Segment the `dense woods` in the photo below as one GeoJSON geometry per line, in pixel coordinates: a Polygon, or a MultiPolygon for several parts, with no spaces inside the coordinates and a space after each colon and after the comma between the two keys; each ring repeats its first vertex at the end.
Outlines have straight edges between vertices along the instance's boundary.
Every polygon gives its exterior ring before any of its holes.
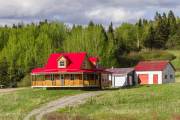
{"type": "MultiPolygon", "coordinates": [[[[161,14],[157,12],[155,15],[154,20],[139,19],[137,23],[133,24],[129,23],[124,23],[118,26],[113,26],[113,23],[110,23],[109,27],[105,27],[100,24],[95,24],[91,20],[87,26],[75,25],[71,28],[62,23],[55,21],[54,22],[42,21],[38,24],[31,23],[33,24],[24,25],[23,23],[16,25],[15,24],[11,27],[6,26],[0,27],[0,84],[8,86],[17,86],[17,82],[18,82],[25,78],[29,80],[27,76],[33,68],[38,67],[42,67],[47,60],[48,56],[52,53],[57,52],[72,52],[85,51],[89,53],[89,55],[98,56],[101,60],[100,64],[105,67],[109,67],[113,66],[120,67],[125,67],[132,66],[141,59],[146,59],[139,55],[140,52],[145,51],[150,51],[154,50],[175,49],[180,49],[180,19],[176,17],[172,11],[169,11],[166,15],[166,13],[161,14]],[[135,54],[133,57],[132,53],[138,52],[138,58],[135,54]]],[[[169,59],[173,59],[171,55],[169,59]]]]}

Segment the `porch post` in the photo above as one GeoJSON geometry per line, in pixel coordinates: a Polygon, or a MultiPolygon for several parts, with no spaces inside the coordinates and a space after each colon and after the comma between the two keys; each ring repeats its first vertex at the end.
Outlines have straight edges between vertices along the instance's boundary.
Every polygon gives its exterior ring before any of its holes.
{"type": "Polygon", "coordinates": [[[43,74],[43,87],[45,84],[45,74],[43,74]]]}
{"type": "Polygon", "coordinates": [[[101,90],[102,88],[102,82],[101,77],[101,73],[98,74],[98,75],[100,86],[101,90]]]}
{"type": "Polygon", "coordinates": [[[35,80],[35,84],[37,87],[36,75],[34,75],[35,80]]]}
{"type": "Polygon", "coordinates": [[[97,84],[96,81],[95,74],[94,72],[94,76],[95,86],[97,84]]]}
{"type": "Polygon", "coordinates": [[[33,86],[33,76],[32,78],[33,75],[31,73],[31,86],[33,86]]]}
{"type": "Polygon", "coordinates": [[[84,82],[83,73],[82,71],[82,75],[83,85],[84,87],[84,82]]]}

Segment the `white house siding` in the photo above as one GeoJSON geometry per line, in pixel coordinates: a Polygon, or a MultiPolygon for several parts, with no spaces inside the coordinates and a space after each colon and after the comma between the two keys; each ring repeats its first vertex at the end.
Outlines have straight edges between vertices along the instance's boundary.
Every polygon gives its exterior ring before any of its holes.
{"type": "MultiPolygon", "coordinates": [[[[147,74],[148,76],[148,84],[153,84],[153,76],[154,74],[158,74],[158,84],[162,84],[162,71],[136,71],[136,75],[138,76],[140,74],[147,74]]],[[[138,79],[138,78],[137,77],[137,79],[138,79]]]]}
{"type": "Polygon", "coordinates": [[[168,64],[165,69],[164,69],[162,74],[163,78],[163,83],[166,83],[175,82],[175,72],[173,68],[170,64],[168,64]],[[174,78],[170,78],[170,75],[174,76],[172,77],[174,78]],[[165,75],[167,75],[167,78],[165,78],[165,75]]]}
{"type": "Polygon", "coordinates": [[[112,77],[109,75],[109,80],[111,81],[112,85],[112,87],[120,87],[127,86],[127,75],[123,75],[113,74],[112,77]]]}

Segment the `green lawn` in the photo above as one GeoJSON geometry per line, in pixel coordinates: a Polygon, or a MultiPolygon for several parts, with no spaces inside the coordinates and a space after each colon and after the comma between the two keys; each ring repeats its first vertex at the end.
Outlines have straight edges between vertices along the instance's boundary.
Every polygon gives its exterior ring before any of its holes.
{"type": "Polygon", "coordinates": [[[48,90],[38,89],[26,88],[28,89],[21,90],[7,94],[0,94],[0,120],[20,120],[24,118],[27,113],[43,104],[48,102],[49,101],[65,96],[70,95],[81,93],[84,91],[76,90],[48,90]]]}
{"type": "Polygon", "coordinates": [[[68,107],[64,109],[60,109],[60,110],[54,113],[49,114],[44,118],[52,118],[56,116],[60,117],[61,118],[66,118],[62,120],[73,120],[78,118],[78,120],[133,120],[179,120],[180,118],[180,83],[176,83],[172,84],[157,85],[147,86],[141,86],[136,88],[128,89],[121,89],[113,91],[110,91],[102,95],[95,98],[91,98],[87,103],[76,107],[68,107]]]}

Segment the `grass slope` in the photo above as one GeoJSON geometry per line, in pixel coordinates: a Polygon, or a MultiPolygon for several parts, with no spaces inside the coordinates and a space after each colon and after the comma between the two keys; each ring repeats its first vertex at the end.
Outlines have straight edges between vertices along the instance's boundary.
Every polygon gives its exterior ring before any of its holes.
{"type": "Polygon", "coordinates": [[[180,71],[180,50],[168,50],[168,52],[176,56],[176,59],[172,60],[174,61],[171,61],[173,65],[174,65],[176,69],[180,71]]]}
{"type": "Polygon", "coordinates": [[[175,66],[176,70],[176,82],[180,82],[180,50],[170,50],[166,51],[176,56],[176,59],[175,59],[171,61],[174,66],[175,66]]]}
{"type": "Polygon", "coordinates": [[[81,93],[84,91],[76,90],[51,90],[35,89],[27,88],[27,89],[16,91],[18,92],[15,92],[7,94],[0,94],[0,120],[20,120],[24,118],[26,114],[32,110],[33,109],[47,102],[64,96],[76,94],[81,93]]]}
{"type": "Polygon", "coordinates": [[[69,119],[67,120],[69,120],[78,118],[83,120],[87,119],[94,120],[161,120],[180,119],[180,86],[179,82],[174,84],[157,85],[151,86],[141,86],[136,88],[128,89],[122,89],[114,91],[107,92],[107,93],[101,96],[94,98],[90,99],[87,103],[76,107],[68,107],[64,109],[60,109],[58,112],[47,115],[46,117],[53,118],[55,115],[59,117],[64,118],[63,120],[69,119]]]}

